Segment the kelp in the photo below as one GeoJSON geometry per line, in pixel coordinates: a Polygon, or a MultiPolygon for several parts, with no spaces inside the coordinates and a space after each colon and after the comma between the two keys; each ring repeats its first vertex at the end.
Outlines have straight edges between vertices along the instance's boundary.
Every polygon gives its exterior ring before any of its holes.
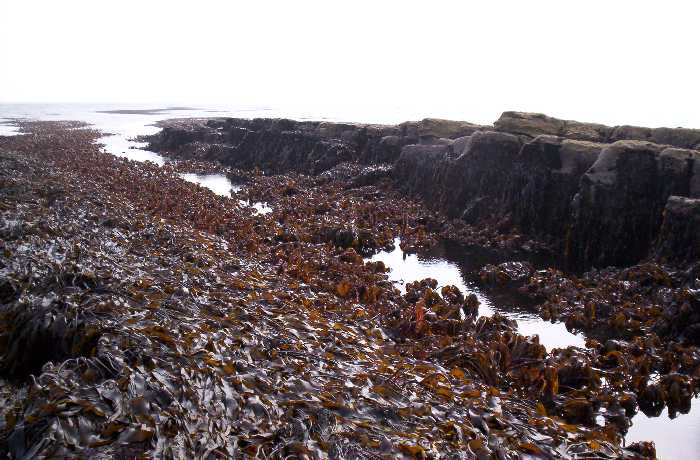
{"type": "Polygon", "coordinates": [[[644,443],[621,447],[620,429],[613,423],[601,428],[592,419],[605,408],[610,420],[627,419],[619,411],[634,407],[641,390],[640,407],[661,398],[680,407],[693,388],[683,371],[693,367],[693,354],[683,368],[657,382],[616,380],[615,376],[645,361],[642,353],[634,363],[623,348],[591,343],[592,351],[571,349],[547,352],[536,337],[518,335],[516,322],[501,316],[477,317],[478,299],[450,285],[438,291],[435,279],[415,282],[402,294],[387,278],[385,265],[365,261],[361,255],[392,244],[399,234],[406,249],[431,245],[442,233],[439,216],[394,195],[383,185],[349,185],[347,181],[294,175],[268,176],[258,172],[228,171],[232,176],[246,178],[244,187],[229,200],[180,179],[182,170],[207,167],[200,163],[139,164],[107,155],[94,143],[99,133],[60,123],[26,123],[26,135],[0,140],[1,221],[6,233],[0,252],[0,352],[4,382],[0,381],[4,424],[0,425],[0,452],[13,457],[300,458],[653,458],[653,445],[644,443]],[[274,210],[263,216],[240,204],[241,199],[267,201],[274,210]]]}

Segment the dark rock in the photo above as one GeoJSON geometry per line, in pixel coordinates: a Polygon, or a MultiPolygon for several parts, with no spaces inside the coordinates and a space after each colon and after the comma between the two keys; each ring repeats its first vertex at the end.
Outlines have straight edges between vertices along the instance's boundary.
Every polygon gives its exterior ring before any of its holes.
{"type": "Polygon", "coordinates": [[[649,254],[652,243],[658,235],[666,202],[671,195],[685,195],[689,194],[692,160],[698,156],[693,152],[674,149],[667,149],[655,144],[639,141],[619,141],[606,147],[592,166],[581,179],[580,189],[572,203],[572,223],[567,245],[569,259],[580,268],[592,266],[625,265],[636,263],[649,254]]]}
{"type": "Polygon", "coordinates": [[[401,154],[394,166],[393,175],[400,187],[411,194],[419,196],[428,204],[432,203],[435,208],[441,207],[438,203],[442,202],[446,186],[443,182],[444,169],[448,163],[448,154],[449,146],[441,145],[410,145],[403,148],[401,154]]]}
{"type": "Polygon", "coordinates": [[[524,232],[548,241],[562,241],[570,224],[571,202],[579,187],[580,178],[596,160],[604,145],[585,141],[577,141],[542,135],[523,145],[518,158],[517,170],[509,184],[509,206],[515,224],[524,232]]]}
{"type": "Polygon", "coordinates": [[[488,197],[481,196],[470,201],[460,216],[461,219],[468,224],[474,225],[477,224],[482,217],[492,215],[498,212],[498,210],[493,204],[492,200],[488,197]]]}
{"type": "Polygon", "coordinates": [[[670,196],[666,204],[663,214],[663,220],[655,248],[655,258],[663,263],[676,262],[691,262],[700,260],[700,199],[695,199],[676,196],[670,196]]]}
{"type": "Polygon", "coordinates": [[[175,122],[150,139],[149,149],[168,152],[182,158],[192,158],[220,162],[226,165],[243,169],[260,168],[274,173],[292,171],[315,174],[325,171],[344,161],[358,161],[365,164],[392,163],[397,159],[403,146],[410,144],[424,144],[441,143],[443,138],[458,138],[472,133],[484,127],[470,123],[448,120],[430,119],[414,122],[407,122],[397,126],[288,120],[284,119],[216,119],[203,124],[185,125],[175,122]]]}
{"type": "Polygon", "coordinates": [[[457,121],[430,119],[406,122],[396,126],[273,119],[221,119],[168,122],[164,130],[151,138],[151,148],[179,157],[214,161],[240,169],[259,168],[272,173],[296,172],[319,175],[319,180],[344,180],[351,187],[369,186],[389,177],[403,192],[422,199],[428,207],[477,227],[481,223],[497,231],[525,233],[563,252],[572,269],[633,264],[651,255],[672,263],[697,260],[697,223],[691,202],[667,201],[672,196],[700,199],[700,152],[682,149],[700,147],[700,130],[622,126],[613,127],[553,118],[539,113],[505,112],[492,127],[457,121]]]}
{"type": "Polygon", "coordinates": [[[471,201],[484,197],[489,197],[493,202],[493,207],[497,209],[507,209],[506,197],[505,193],[509,179],[508,171],[516,159],[521,146],[520,140],[515,135],[491,131],[475,132],[466,144],[464,149],[454,161],[454,167],[450,167],[446,172],[446,180],[448,184],[455,184],[449,188],[447,215],[460,215],[471,201]]]}

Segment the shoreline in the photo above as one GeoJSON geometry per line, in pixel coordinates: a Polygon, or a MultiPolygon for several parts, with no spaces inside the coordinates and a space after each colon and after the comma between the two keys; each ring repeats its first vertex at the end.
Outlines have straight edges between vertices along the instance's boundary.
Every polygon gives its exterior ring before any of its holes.
{"type": "Polygon", "coordinates": [[[549,245],[566,259],[567,268],[579,273],[594,267],[627,266],[647,260],[681,265],[700,260],[700,237],[693,236],[700,224],[700,151],[686,148],[700,146],[700,130],[611,126],[555,119],[539,114],[507,112],[492,126],[434,119],[390,125],[295,121],[284,119],[178,119],[161,122],[162,132],[142,139],[151,143],[149,148],[182,159],[197,159],[245,169],[259,168],[269,173],[333,174],[333,168],[348,162],[381,168],[371,180],[389,176],[403,193],[423,201],[431,210],[469,224],[479,221],[481,225],[507,227],[549,245]]]}
{"type": "MultiPolygon", "coordinates": [[[[210,448],[223,455],[348,451],[422,458],[441,452],[469,451],[481,456],[499,451],[517,453],[597,452],[652,458],[652,447],[638,443],[623,449],[613,428],[641,405],[683,407],[696,385],[693,372],[700,364],[697,348],[673,342],[678,330],[655,342],[620,339],[549,353],[533,339],[520,336],[506,318],[461,318],[459,311],[469,312],[464,293],[450,289],[435,292],[430,281],[411,285],[404,296],[387,280],[383,264],[365,262],[360,255],[389,247],[400,233],[407,249],[427,248],[448,234],[512,250],[496,226],[483,233],[401,196],[392,184],[393,176],[372,164],[336,165],[317,175],[290,172],[272,175],[227,168],[227,173],[245,179],[245,196],[270,202],[273,212],[256,216],[231,199],[219,197],[176,176],[182,168],[207,168],[202,160],[161,167],[125,161],[100,152],[90,130],[66,130],[50,123],[27,124],[34,131],[24,139],[0,138],[3,188],[19,192],[3,196],[3,207],[21,226],[10,231],[2,261],[13,277],[20,276],[27,257],[20,250],[27,244],[36,270],[46,270],[43,280],[10,281],[12,292],[3,302],[3,331],[2,352],[2,367],[21,383],[30,372],[38,377],[27,398],[9,410],[15,423],[1,427],[0,446],[18,455],[33,448],[57,455],[75,453],[110,455],[167,454],[174,439],[186,453],[210,448]],[[39,331],[57,338],[58,350],[48,350],[32,330],[49,313],[60,320],[39,331]],[[37,363],[29,370],[18,347],[35,350],[37,363]],[[609,424],[599,428],[590,418],[605,406],[609,424]],[[81,441],[40,443],[50,432],[81,441]],[[664,379],[647,386],[650,373],[665,366],[664,379]],[[189,423],[193,423],[207,435],[198,445],[189,423]],[[48,250],[53,240],[66,251],[48,250]],[[77,320],[67,329],[60,317],[77,320]],[[186,413],[199,416],[184,424],[186,413]],[[237,432],[235,442],[222,433],[237,432]],[[675,352],[676,364],[663,350],[675,352]],[[636,357],[626,363],[620,356],[636,357]]],[[[580,281],[553,270],[518,279],[508,266],[484,267],[484,283],[520,283],[522,291],[547,298],[541,308],[555,318],[580,315],[578,327],[593,328],[612,320],[621,335],[651,332],[624,303],[645,294],[652,303],[658,300],[643,289],[671,288],[677,296],[685,292],[683,276],[653,265],[586,275],[580,281]],[[607,302],[611,286],[623,294],[607,313],[577,304],[583,289],[607,302]]]]}

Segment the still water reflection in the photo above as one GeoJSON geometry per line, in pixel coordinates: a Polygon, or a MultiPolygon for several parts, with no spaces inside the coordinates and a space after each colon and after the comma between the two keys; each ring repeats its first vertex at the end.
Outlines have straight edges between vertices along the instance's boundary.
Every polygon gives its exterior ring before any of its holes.
{"type": "MultiPolygon", "coordinates": [[[[241,186],[233,184],[227,176],[222,174],[206,174],[184,173],[179,176],[185,180],[209,189],[213,192],[223,197],[232,198],[232,192],[240,190],[241,186]]],[[[254,214],[263,215],[272,212],[272,208],[267,203],[261,202],[255,202],[240,200],[240,205],[252,207],[254,214]]]]}
{"type": "Polygon", "coordinates": [[[238,186],[234,186],[228,177],[222,174],[202,174],[187,173],[179,175],[185,180],[200,185],[209,189],[216,194],[230,198],[232,189],[235,191],[241,188],[238,186]]]}
{"type": "MultiPolygon", "coordinates": [[[[529,300],[509,290],[484,290],[476,282],[476,271],[485,264],[502,262],[497,255],[474,250],[452,243],[446,243],[420,254],[407,254],[400,250],[398,238],[395,242],[396,249],[379,253],[372,257],[372,261],[381,260],[391,269],[389,276],[404,293],[405,284],[426,278],[436,278],[439,286],[456,285],[462,292],[475,294],[481,302],[479,314],[489,316],[497,312],[517,321],[519,332],[524,335],[538,335],[542,344],[549,350],[569,346],[584,347],[584,335],[570,333],[562,323],[551,323],[543,320],[535,313],[529,300]]],[[[689,459],[700,458],[700,398],[696,398],[688,414],[679,414],[675,419],[670,419],[666,408],[659,417],[649,417],[640,411],[632,420],[632,424],[624,440],[628,444],[638,441],[654,440],[658,459],[689,459]]]]}
{"type": "Polygon", "coordinates": [[[395,281],[401,290],[405,292],[405,284],[427,278],[436,278],[439,287],[450,285],[456,286],[464,293],[474,293],[480,301],[479,314],[483,316],[490,316],[497,312],[517,321],[520,333],[531,336],[538,335],[540,341],[548,350],[570,346],[583,347],[585,340],[582,334],[570,333],[562,323],[552,323],[542,320],[532,308],[532,302],[515,292],[493,291],[487,291],[478,286],[472,273],[486,263],[486,259],[493,263],[493,255],[469,253],[462,247],[452,244],[451,249],[443,246],[421,254],[406,254],[399,247],[399,241],[397,238],[394,251],[379,252],[370,259],[376,261],[381,260],[391,270],[389,274],[391,280],[395,281]]]}
{"type": "Polygon", "coordinates": [[[667,408],[657,417],[648,417],[641,412],[632,419],[632,425],[624,439],[628,444],[636,441],[653,440],[656,446],[657,458],[662,459],[695,459],[700,458],[700,410],[698,410],[699,398],[695,398],[692,403],[691,409],[688,414],[680,414],[674,419],[669,419],[667,408]]]}

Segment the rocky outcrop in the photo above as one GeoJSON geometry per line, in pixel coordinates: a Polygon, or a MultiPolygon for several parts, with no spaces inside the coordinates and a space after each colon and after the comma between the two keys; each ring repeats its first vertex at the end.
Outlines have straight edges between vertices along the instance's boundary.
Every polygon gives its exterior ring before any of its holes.
{"type": "Polygon", "coordinates": [[[409,193],[420,197],[427,203],[432,203],[433,208],[448,211],[445,196],[450,190],[443,175],[453,162],[450,157],[452,153],[451,145],[439,144],[437,145],[411,145],[404,147],[393,168],[393,177],[400,186],[409,193]]]}
{"type": "Polygon", "coordinates": [[[582,140],[600,142],[604,142],[608,139],[611,128],[600,124],[584,123],[567,120],[563,120],[547,116],[543,114],[518,112],[509,111],[503,113],[499,119],[493,124],[497,130],[526,136],[534,138],[540,135],[555,135],[577,140],[582,140]]]}
{"type": "Polygon", "coordinates": [[[401,136],[405,138],[408,144],[417,143],[425,144],[426,143],[431,144],[440,139],[455,139],[470,135],[487,127],[466,122],[431,118],[427,118],[420,121],[411,121],[400,124],[401,136]]]}
{"type": "Polygon", "coordinates": [[[664,208],[670,195],[689,196],[694,165],[700,158],[698,152],[665,147],[642,141],[619,141],[606,147],[593,165],[582,177],[580,188],[572,204],[571,231],[567,239],[568,256],[580,269],[591,266],[622,265],[636,263],[648,254],[659,233],[664,208]]]}
{"type": "Polygon", "coordinates": [[[536,236],[541,239],[551,241],[558,241],[565,237],[570,221],[572,199],[578,191],[581,176],[594,164],[603,147],[603,144],[542,135],[523,145],[518,157],[516,172],[510,184],[509,207],[513,220],[523,232],[536,236]]]}
{"type": "Polygon", "coordinates": [[[597,124],[558,119],[541,114],[509,111],[504,113],[494,124],[495,129],[532,138],[542,135],[553,135],[572,139],[608,143],[624,140],[639,140],[688,149],[700,149],[700,130],[696,129],[676,128],[648,128],[624,125],[613,127],[597,124]]]}
{"type": "Polygon", "coordinates": [[[151,140],[151,148],[177,157],[203,159],[243,169],[259,168],[271,173],[295,171],[312,174],[337,174],[345,164],[358,163],[364,167],[348,169],[352,177],[347,178],[351,187],[373,184],[390,176],[397,187],[446,215],[475,225],[486,221],[515,226],[518,230],[559,248],[574,269],[632,264],[651,256],[673,263],[699,259],[699,253],[682,247],[697,244],[696,198],[700,198],[700,152],[700,130],[622,126],[614,127],[553,118],[542,114],[506,112],[491,127],[457,121],[430,119],[393,125],[381,125],[269,119],[222,119],[200,120],[188,126],[173,121],[151,140]],[[359,170],[364,170],[362,177],[354,177],[359,170]]]}
{"type": "Polygon", "coordinates": [[[451,139],[471,134],[484,127],[465,122],[435,119],[427,119],[415,122],[406,122],[395,126],[383,125],[305,121],[297,121],[285,119],[212,119],[195,125],[185,126],[178,122],[166,124],[161,132],[150,138],[150,149],[163,152],[167,152],[180,158],[197,159],[220,162],[228,166],[246,169],[259,168],[272,173],[294,171],[317,174],[327,170],[342,162],[355,161],[366,164],[393,163],[399,156],[403,146],[415,144],[423,145],[449,143],[451,139]]]}
{"type": "Polygon", "coordinates": [[[523,144],[517,136],[503,132],[482,131],[444,146],[409,146],[404,148],[394,168],[394,174],[398,184],[405,190],[421,197],[429,205],[446,213],[449,217],[460,218],[472,224],[488,218],[509,215],[522,230],[546,240],[562,240],[569,221],[571,201],[578,190],[579,179],[595,161],[603,145],[584,141],[577,141],[543,135],[523,144]]]}
{"type": "Polygon", "coordinates": [[[454,166],[447,169],[446,174],[446,183],[458,185],[450,190],[447,209],[450,216],[460,217],[470,223],[476,223],[480,219],[496,214],[508,208],[508,190],[506,184],[512,171],[510,167],[514,164],[521,146],[520,140],[512,134],[487,131],[474,133],[465,145],[464,149],[454,161],[454,166]]]}
{"type": "Polygon", "coordinates": [[[398,185],[408,193],[420,196],[430,207],[443,211],[451,218],[461,218],[471,223],[494,213],[503,208],[507,191],[505,186],[508,181],[504,174],[503,165],[512,165],[520,149],[521,143],[517,136],[491,131],[478,131],[471,135],[443,145],[413,145],[405,147],[394,166],[394,177],[398,185]]]}
{"type": "Polygon", "coordinates": [[[672,260],[690,263],[700,260],[700,198],[691,198],[676,196],[670,196],[666,204],[663,215],[663,220],[655,248],[655,257],[662,262],[672,260]]]}
{"type": "Polygon", "coordinates": [[[522,231],[560,247],[572,269],[632,264],[655,254],[672,263],[699,259],[696,253],[681,249],[682,244],[697,244],[691,234],[700,233],[697,222],[674,216],[690,212],[686,207],[672,206],[667,212],[669,232],[661,232],[664,209],[670,196],[693,197],[700,196],[700,152],[669,147],[643,141],[620,141],[610,144],[568,139],[551,135],[541,135],[523,143],[524,137],[502,132],[481,131],[458,141],[464,145],[462,153],[455,151],[456,141],[442,148],[415,146],[405,148],[394,167],[397,183],[407,191],[423,198],[428,205],[473,224],[495,217],[508,217],[522,231]],[[683,229],[676,228],[682,221],[683,229]]]}

